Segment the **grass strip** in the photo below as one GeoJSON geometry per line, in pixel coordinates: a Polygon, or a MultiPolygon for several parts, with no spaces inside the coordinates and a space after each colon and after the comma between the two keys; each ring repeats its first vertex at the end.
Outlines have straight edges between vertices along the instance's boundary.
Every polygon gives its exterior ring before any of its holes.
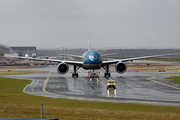
{"type": "Polygon", "coordinates": [[[31,82],[31,80],[26,80],[7,78],[0,78],[0,118],[40,118],[40,107],[43,102],[44,106],[44,118],[48,118],[71,119],[125,119],[152,119],[150,120],[156,119],[161,120],[166,119],[170,120],[179,119],[180,117],[180,107],[168,106],[145,105],[141,104],[119,103],[98,102],[88,101],[73,100],[63,99],[57,98],[59,99],[30,95],[22,92],[22,91],[25,86],[31,82]]]}
{"type": "Polygon", "coordinates": [[[41,71],[11,71],[13,72],[0,71],[0,75],[15,75],[28,74],[40,73],[44,73],[41,71]]]}
{"type": "Polygon", "coordinates": [[[169,79],[171,81],[178,83],[180,83],[180,77],[169,77],[164,79],[169,79]]]}

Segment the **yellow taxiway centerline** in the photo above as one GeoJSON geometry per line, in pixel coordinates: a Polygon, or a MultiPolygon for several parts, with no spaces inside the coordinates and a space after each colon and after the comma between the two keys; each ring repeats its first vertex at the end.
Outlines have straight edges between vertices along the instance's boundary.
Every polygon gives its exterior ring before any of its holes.
{"type": "Polygon", "coordinates": [[[155,77],[150,77],[152,78],[147,78],[147,80],[157,83],[162,85],[176,89],[180,90],[180,88],[176,87],[163,83],[153,80],[151,79],[155,77]]]}
{"type": "Polygon", "coordinates": [[[44,85],[42,90],[47,93],[49,93],[45,90],[49,79],[49,78],[48,76],[47,78],[44,85]]]}
{"type": "Polygon", "coordinates": [[[45,90],[48,82],[49,81],[49,77],[48,76],[45,82],[42,90],[46,93],[57,96],[67,97],[63,95],[60,95],[48,92],[45,90]]]}
{"type": "Polygon", "coordinates": [[[99,82],[105,86],[107,86],[105,84],[98,79],[97,78],[93,78],[95,79],[99,82]]]}

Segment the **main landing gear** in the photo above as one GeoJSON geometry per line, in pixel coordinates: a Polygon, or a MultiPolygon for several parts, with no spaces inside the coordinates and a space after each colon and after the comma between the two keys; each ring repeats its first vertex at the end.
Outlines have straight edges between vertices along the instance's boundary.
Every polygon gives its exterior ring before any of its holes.
{"type": "Polygon", "coordinates": [[[74,73],[72,73],[72,77],[78,77],[78,75],[77,70],[81,67],[78,67],[74,65],[74,73]]]}
{"type": "Polygon", "coordinates": [[[104,73],[104,77],[106,78],[111,77],[111,75],[109,71],[109,66],[108,64],[105,68],[103,65],[103,67],[106,71],[106,73],[104,73]]]}

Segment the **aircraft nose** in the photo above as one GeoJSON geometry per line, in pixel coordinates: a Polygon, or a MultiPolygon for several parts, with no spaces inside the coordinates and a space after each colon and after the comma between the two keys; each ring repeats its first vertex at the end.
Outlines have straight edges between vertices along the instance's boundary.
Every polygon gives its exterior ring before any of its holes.
{"type": "Polygon", "coordinates": [[[96,58],[92,58],[94,59],[90,59],[92,64],[99,64],[99,60],[96,58]]]}

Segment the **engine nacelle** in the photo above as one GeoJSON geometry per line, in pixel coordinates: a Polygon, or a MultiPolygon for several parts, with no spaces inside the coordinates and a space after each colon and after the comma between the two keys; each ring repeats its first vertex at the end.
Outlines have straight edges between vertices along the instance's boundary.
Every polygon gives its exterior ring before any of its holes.
{"type": "Polygon", "coordinates": [[[118,73],[122,73],[126,72],[127,68],[127,65],[123,62],[118,62],[115,66],[115,68],[118,73]]]}
{"type": "Polygon", "coordinates": [[[65,74],[69,71],[69,67],[68,64],[67,64],[63,62],[61,63],[59,63],[57,67],[57,70],[59,74],[65,74]]]}

